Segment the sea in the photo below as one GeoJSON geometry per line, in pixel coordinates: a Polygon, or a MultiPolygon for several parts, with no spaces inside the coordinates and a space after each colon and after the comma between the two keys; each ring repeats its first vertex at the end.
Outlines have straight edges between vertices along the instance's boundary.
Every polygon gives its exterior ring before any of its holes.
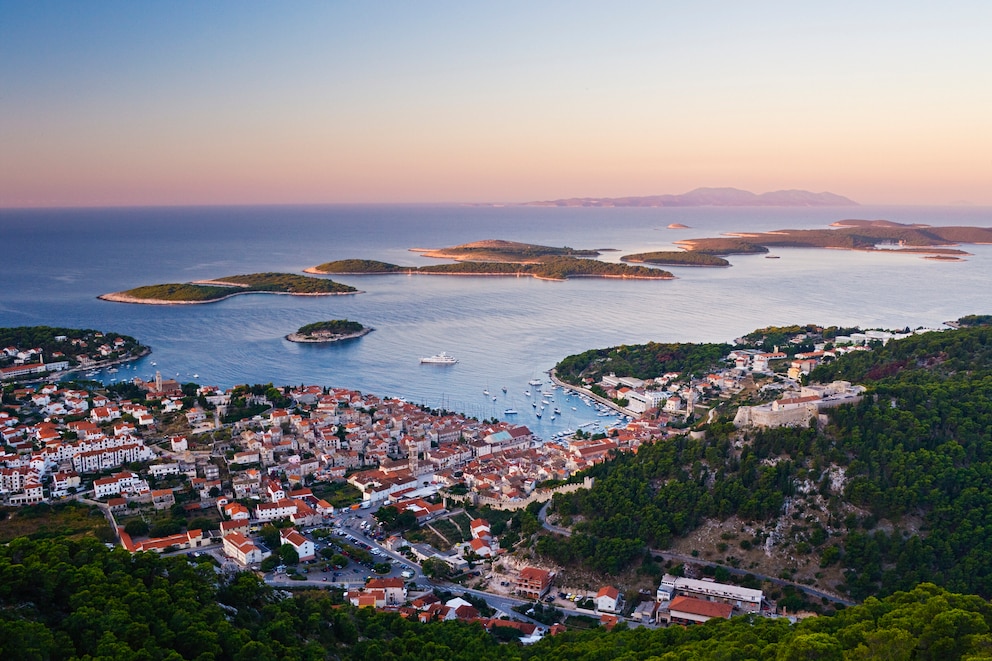
{"type": "Polygon", "coordinates": [[[320,297],[245,295],[206,305],[153,306],[106,302],[96,296],[139,286],[268,271],[300,273],[308,267],[336,259],[363,258],[413,266],[436,262],[410,249],[444,247],[488,238],[604,251],[602,259],[614,262],[627,253],[672,249],[675,241],[738,232],[827,227],[836,220],[856,218],[936,225],[992,226],[992,207],[723,208],[564,208],[517,206],[334,206],[196,207],[0,210],[0,327],[42,325],[99,329],[129,334],[153,349],[150,355],[114,373],[102,371],[95,377],[106,382],[155,375],[226,387],[242,383],[309,384],[350,388],[480,417],[517,420],[546,438],[566,428],[612,423],[578,400],[559,394],[538,419],[535,397],[549,383],[546,372],[565,356],[590,349],[651,342],[727,342],[759,327],[807,323],[892,329],[937,328],[966,314],[992,313],[992,245],[963,245],[970,255],[960,262],[931,261],[916,255],[809,249],[773,249],[774,260],[760,255],[730,256],[731,268],[669,268],[677,279],[652,281],[579,278],[557,283],[525,277],[428,276],[399,274],[333,277],[362,291],[359,295],[320,297]],[[366,337],[331,345],[290,343],[284,337],[306,323],[346,317],[376,329],[366,337]],[[459,359],[451,366],[421,364],[419,359],[444,351],[459,359]],[[554,405],[563,411],[551,421],[554,405]]]}

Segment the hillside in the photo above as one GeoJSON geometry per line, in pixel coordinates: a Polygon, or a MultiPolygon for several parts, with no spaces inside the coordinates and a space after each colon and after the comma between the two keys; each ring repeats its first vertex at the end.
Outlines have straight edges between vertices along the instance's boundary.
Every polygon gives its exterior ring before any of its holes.
{"type": "Polygon", "coordinates": [[[621,257],[621,261],[629,263],[647,263],[665,266],[723,267],[731,266],[727,260],[717,256],[698,251],[654,251],[656,252],[629,254],[621,257]]]}
{"type": "Polygon", "coordinates": [[[606,630],[568,631],[528,647],[498,641],[500,626],[490,635],[479,625],[455,621],[420,624],[394,614],[346,606],[337,591],[303,590],[280,595],[247,572],[224,578],[205,557],[195,560],[144,553],[133,556],[121,549],[110,551],[93,539],[32,541],[22,537],[0,548],[0,651],[4,659],[206,659],[246,661],[285,659],[395,660],[404,659],[496,660],[703,659],[912,659],[948,661],[965,658],[988,658],[992,607],[978,597],[950,593],[930,584],[792,626],[788,620],[740,617],[687,628],[606,630]]]}
{"type": "MultiPolygon", "coordinates": [[[[542,537],[537,549],[554,561],[610,572],[638,560],[646,548],[694,550],[704,559],[787,577],[859,599],[910,588],[925,580],[956,590],[992,597],[992,415],[992,327],[980,326],[911,336],[871,351],[850,353],[812,373],[814,383],[843,379],[869,387],[863,402],[828,410],[825,424],[806,429],[737,430],[730,422],[732,408],[711,424],[698,427],[706,432],[704,439],[679,438],[642,447],[636,455],[623,455],[588,471],[598,479],[593,489],[554,497],[553,513],[574,525],[571,538],[542,537]]],[[[573,361],[604,371],[603,356],[573,361]]],[[[652,355],[634,347],[612,351],[617,354],[652,355]]],[[[660,355],[679,355],[673,348],[660,355]]]]}
{"type": "Polygon", "coordinates": [[[548,257],[597,257],[600,253],[595,250],[579,250],[568,247],[555,247],[501,240],[490,239],[444,248],[414,250],[428,257],[466,261],[490,262],[532,263],[548,257]]]}
{"type": "Polygon", "coordinates": [[[459,261],[455,263],[429,265],[417,267],[400,267],[392,264],[363,260],[345,260],[327,263],[307,269],[311,273],[336,273],[347,272],[357,274],[384,274],[400,272],[411,274],[481,276],[528,276],[549,280],[565,280],[571,277],[595,277],[629,279],[670,279],[674,277],[670,272],[659,269],[606,262],[570,256],[542,255],[530,261],[522,261],[519,252],[512,260],[503,252],[505,258],[500,261],[459,261]],[[369,270],[361,270],[364,264],[369,270]]]}

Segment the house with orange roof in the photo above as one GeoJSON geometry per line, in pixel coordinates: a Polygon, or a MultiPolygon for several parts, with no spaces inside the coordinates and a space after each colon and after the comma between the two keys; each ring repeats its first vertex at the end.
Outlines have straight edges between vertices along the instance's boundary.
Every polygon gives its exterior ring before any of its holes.
{"type": "Polygon", "coordinates": [[[180,549],[197,548],[203,546],[206,542],[202,535],[202,530],[197,529],[161,538],[151,538],[137,542],[133,541],[129,535],[122,530],[119,531],[122,547],[133,553],[141,551],[154,551],[160,553],[175,547],[180,549]]]}
{"type": "Polygon", "coordinates": [[[277,502],[267,503],[264,502],[257,505],[255,513],[258,520],[263,522],[267,522],[285,518],[288,519],[296,514],[298,506],[297,501],[289,499],[284,499],[277,502]]]}
{"type": "Polygon", "coordinates": [[[243,566],[259,563],[272,553],[264,551],[245,535],[239,532],[231,532],[223,537],[223,547],[225,555],[231,558],[243,566]]]}
{"type": "Polygon", "coordinates": [[[596,610],[601,612],[612,613],[616,613],[621,610],[621,596],[619,590],[612,586],[604,586],[599,591],[594,599],[596,610]]]}
{"type": "Polygon", "coordinates": [[[550,587],[553,577],[550,571],[528,566],[521,570],[515,582],[514,586],[517,593],[524,597],[536,600],[542,598],[550,587]]]}
{"type": "Polygon", "coordinates": [[[280,530],[280,536],[283,544],[287,544],[293,547],[296,551],[299,557],[300,561],[307,561],[315,558],[315,547],[313,541],[309,540],[294,528],[284,528],[280,530]]]}
{"type": "Polygon", "coordinates": [[[710,601],[680,595],[671,600],[665,609],[664,605],[658,612],[658,622],[681,624],[685,625],[702,623],[714,618],[720,618],[729,619],[733,611],[733,605],[726,603],[710,601]]]}
{"type": "Polygon", "coordinates": [[[384,595],[386,605],[398,605],[404,603],[407,598],[407,588],[405,582],[402,578],[373,578],[368,581],[365,586],[366,590],[381,590],[384,595]]]}
{"type": "Polygon", "coordinates": [[[250,528],[248,519],[242,519],[238,520],[221,521],[220,525],[220,530],[222,537],[223,537],[236,532],[246,536],[248,535],[250,528]]]}
{"type": "Polygon", "coordinates": [[[474,538],[465,544],[465,548],[480,557],[485,558],[492,557],[495,553],[487,538],[474,538]]]}
{"type": "Polygon", "coordinates": [[[156,510],[167,509],[176,503],[174,493],[172,489],[156,489],[151,491],[152,501],[153,505],[156,510]]]}

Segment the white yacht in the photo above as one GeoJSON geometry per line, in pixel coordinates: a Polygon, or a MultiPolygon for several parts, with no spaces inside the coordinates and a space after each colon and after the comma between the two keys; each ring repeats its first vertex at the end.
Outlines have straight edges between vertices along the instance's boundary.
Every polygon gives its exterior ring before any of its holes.
{"type": "Polygon", "coordinates": [[[430,357],[424,357],[420,359],[420,364],[428,364],[451,365],[458,362],[457,358],[453,357],[442,351],[438,354],[430,357]]]}

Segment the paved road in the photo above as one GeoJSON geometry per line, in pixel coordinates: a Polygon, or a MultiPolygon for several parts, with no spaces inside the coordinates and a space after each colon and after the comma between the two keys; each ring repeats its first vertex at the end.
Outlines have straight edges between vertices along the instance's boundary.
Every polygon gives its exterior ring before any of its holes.
{"type": "Polygon", "coordinates": [[[571,536],[572,532],[570,529],[553,525],[547,521],[547,511],[552,501],[549,500],[543,505],[538,514],[539,521],[545,529],[551,532],[565,536],[571,536]]]}
{"type": "Polygon", "coordinates": [[[853,607],[856,603],[838,595],[818,590],[809,586],[784,579],[765,575],[723,564],[701,560],[695,557],[666,551],[651,549],[652,556],[674,561],[712,567],[722,567],[734,575],[741,576],[752,575],[758,579],[780,586],[790,586],[810,596],[818,598],[825,598],[833,602],[853,607]]]}

